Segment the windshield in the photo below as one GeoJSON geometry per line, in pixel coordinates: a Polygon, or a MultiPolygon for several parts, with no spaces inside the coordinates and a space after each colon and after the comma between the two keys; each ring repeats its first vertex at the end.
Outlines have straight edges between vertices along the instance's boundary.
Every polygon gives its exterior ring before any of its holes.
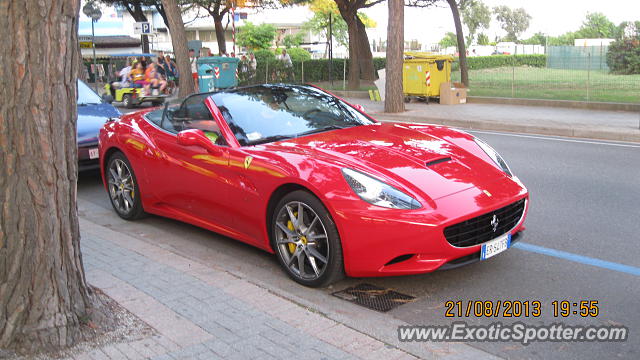
{"type": "Polygon", "coordinates": [[[78,97],[77,104],[80,105],[98,104],[102,103],[100,96],[94,92],[91,88],[82,81],[78,79],[78,87],[77,85],[78,93],[78,97]]]}
{"type": "Polygon", "coordinates": [[[372,124],[374,122],[339,99],[316,88],[292,86],[273,86],[266,85],[213,94],[212,98],[220,110],[241,145],[253,145],[306,135],[319,132],[355,126],[372,124]]]}

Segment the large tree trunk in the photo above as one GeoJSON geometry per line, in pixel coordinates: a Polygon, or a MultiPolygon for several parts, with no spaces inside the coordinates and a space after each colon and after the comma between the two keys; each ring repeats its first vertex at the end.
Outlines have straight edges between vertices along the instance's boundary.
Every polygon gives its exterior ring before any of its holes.
{"type": "Polygon", "coordinates": [[[377,79],[377,75],[375,69],[373,61],[373,56],[371,50],[371,46],[369,42],[365,27],[359,17],[356,17],[356,25],[358,28],[359,40],[359,51],[360,67],[361,79],[368,80],[372,81],[377,79]]]}
{"type": "Polygon", "coordinates": [[[403,70],[404,32],[404,0],[388,0],[388,25],[387,38],[386,67],[385,98],[385,112],[395,113],[404,111],[403,78],[402,74],[403,70]]]}
{"type": "Polygon", "coordinates": [[[185,29],[181,13],[176,0],[162,0],[163,5],[170,25],[171,36],[173,48],[176,59],[178,70],[180,75],[179,86],[179,97],[185,97],[195,92],[195,85],[192,77],[185,29]]]}
{"type": "Polygon", "coordinates": [[[225,30],[223,25],[222,22],[224,15],[225,14],[222,14],[218,16],[213,16],[217,42],[219,51],[219,55],[222,55],[226,53],[226,47],[225,30]]]}
{"type": "Polygon", "coordinates": [[[45,350],[71,345],[81,338],[81,318],[87,314],[91,304],[80,252],[80,238],[76,204],[77,192],[76,96],[79,54],[77,34],[80,0],[22,0],[0,2],[0,27],[5,33],[0,40],[0,169],[0,348],[22,351],[45,350]]]}
{"type": "Polygon", "coordinates": [[[459,11],[455,0],[447,0],[448,3],[451,9],[454,20],[456,31],[458,47],[460,67],[461,76],[461,80],[463,84],[467,87],[469,86],[468,71],[466,53],[465,41],[461,23],[459,11]]]}
{"type": "Polygon", "coordinates": [[[348,83],[347,87],[351,90],[358,90],[360,87],[360,50],[359,33],[356,21],[357,16],[355,12],[345,11],[346,12],[340,11],[348,26],[349,44],[349,60],[348,83]]]}

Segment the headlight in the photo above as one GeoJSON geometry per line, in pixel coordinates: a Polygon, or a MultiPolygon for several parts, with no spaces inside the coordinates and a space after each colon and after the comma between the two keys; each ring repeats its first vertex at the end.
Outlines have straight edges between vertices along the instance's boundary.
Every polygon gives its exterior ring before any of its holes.
{"type": "Polygon", "coordinates": [[[363,200],[371,204],[387,208],[402,209],[417,209],[422,206],[417,200],[391,186],[380,181],[374,178],[357,171],[343,167],[342,172],[347,182],[356,194],[363,200]]]}
{"type": "Polygon", "coordinates": [[[474,140],[479,147],[494,161],[494,163],[498,165],[507,175],[512,176],[512,173],[510,169],[503,158],[490,146],[482,140],[474,137],[474,140]]]}

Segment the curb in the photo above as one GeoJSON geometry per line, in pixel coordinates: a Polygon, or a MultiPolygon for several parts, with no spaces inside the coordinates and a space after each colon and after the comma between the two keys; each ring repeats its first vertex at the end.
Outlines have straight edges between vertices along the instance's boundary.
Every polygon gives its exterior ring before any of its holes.
{"type": "Polygon", "coordinates": [[[418,117],[379,112],[370,114],[370,115],[383,121],[415,122],[436,124],[468,129],[499,131],[544,135],[571,137],[604,140],[630,142],[640,142],[640,129],[634,129],[615,131],[605,128],[572,128],[552,126],[534,125],[526,125],[510,123],[502,123],[472,120],[451,119],[445,118],[418,117]]]}
{"type": "Polygon", "coordinates": [[[615,111],[627,111],[636,112],[640,111],[640,103],[620,103],[598,102],[592,102],[565,100],[531,99],[474,96],[468,96],[467,99],[469,103],[486,104],[495,104],[512,105],[531,106],[554,107],[580,109],[596,110],[615,111]]]}

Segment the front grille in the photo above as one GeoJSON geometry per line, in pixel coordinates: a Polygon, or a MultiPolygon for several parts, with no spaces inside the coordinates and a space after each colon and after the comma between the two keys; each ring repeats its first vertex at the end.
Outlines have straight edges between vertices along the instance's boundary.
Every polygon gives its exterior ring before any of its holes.
{"type": "Polygon", "coordinates": [[[522,199],[504,207],[457,224],[446,227],[444,231],[445,237],[450,244],[457,247],[466,247],[480,244],[495,238],[506,233],[516,226],[523,214],[525,207],[525,199],[522,199]],[[494,214],[498,222],[494,232],[494,214]]]}

